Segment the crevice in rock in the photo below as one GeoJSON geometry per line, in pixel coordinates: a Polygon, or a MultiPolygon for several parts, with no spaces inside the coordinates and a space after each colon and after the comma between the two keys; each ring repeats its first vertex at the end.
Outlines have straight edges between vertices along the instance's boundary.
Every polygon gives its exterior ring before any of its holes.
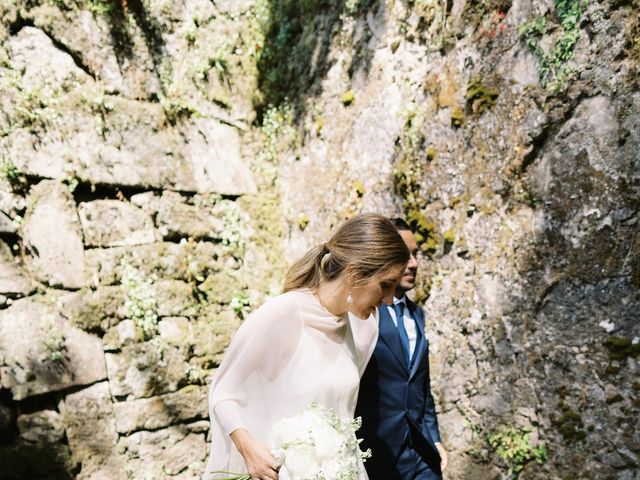
{"type": "Polygon", "coordinates": [[[523,161],[520,168],[521,172],[525,173],[528,168],[539,156],[544,146],[549,138],[551,129],[549,125],[545,125],[539,135],[535,137],[531,143],[531,149],[528,153],[524,155],[523,161]]]}
{"type": "Polygon", "coordinates": [[[151,17],[145,9],[144,3],[140,0],[127,0],[126,7],[111,8],[109,14],[111,39],[120,69],[134,56],[134,41],[127,27],[132,17],[139,27],[144,38],[144,42],[149,52],[153,66],[153,72],[158,82],[163,95],[166,94],[163,78],[167,77],[162,73],[163,57],[165,53],[165,45],[160,24],[151,17]]]}
{"type": "Polygon", "coordinates": [[[9,391],[9,395],[10,399],[9,403],[11,407],[15,409],[18,415],[34,413],[45,410],[51,410],[59,413],[59,409],[58,406],[61,396],[59,391],[49,392],[30,396],[21,400],[14,400],[9,391]]]}
{"type": "Polygon", "coordinates": [[[150,191],[157,192],[162,192],[162,189],[147,188],[140,186],[126,186],[106,184],[93,184],[86,182],[82,182],[77,185],[73,192],[73,196],[76,203],[87,202],[98,200],[112,199],[124,201],[129,200],[133,195],[150,191]]]}
{"type": "Polygon", "coordinates": [[[35,27],[34,23],[29,19],[26,19],[18,15],[16,21],[10,25],[9,25],[8,29],[11,36],[15,36],[22,28],[27,27],[35,27]]]}
{"type": "MultiPolygon", "coordinates": [[[[120,434],[121,437],[127,437],[136,433],[141,432],[156,432],[167,429],[173,427],[179,427],[183,426],[187,427],[191,424],[200,421],[207,420],[209,419],[207,415],[199,416],[192,417],[175,422],[172,422],[165,425],[160,426],[156,428],[138,428],[125,433],[120,434]]],[[[153,397],[146,397],[149,398],[155,398],[153,397]]]]}
{"type": "Polygon", "coordinates": [[[532,147],[531,151],[525,155],[519,171],[523,174],[532,163],[536,160],[546,144],[572,117],[577,107],[585,98],[583,95],[579,95],[575,98],[571,99],[570,103],[564,104],[560,114],[555,119],[551,119],[543,128],[542,131],[531,143],[532,147]]]}
{"type": "Polygon", "coordinates": [[[82,59],[80,55],[70,49],[63,43],[56,39],[55,37],[45,30],[43,30],[44,32],[50,39],[56,48],[65,53],[69,55],[72,59],[77,67],[83,71],[88,75],[96,82],[96,75],[90,68],[82,59]]]}

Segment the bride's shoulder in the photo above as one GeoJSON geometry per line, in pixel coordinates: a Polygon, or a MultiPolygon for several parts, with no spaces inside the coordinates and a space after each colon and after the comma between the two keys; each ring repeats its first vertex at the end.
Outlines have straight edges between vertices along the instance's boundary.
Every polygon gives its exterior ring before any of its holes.
{"type": "Polygon", "coordinates": [[[291,318],[295,316],[299,311],[301,305],[307,300],[304,291],[289,291],[269,298],[254,312],[264,315],[291,318]]]}

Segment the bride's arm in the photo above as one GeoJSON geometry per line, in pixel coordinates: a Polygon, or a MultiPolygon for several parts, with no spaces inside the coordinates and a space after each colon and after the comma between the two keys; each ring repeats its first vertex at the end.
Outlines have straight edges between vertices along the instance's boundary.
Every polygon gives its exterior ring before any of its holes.
{"type": "Polygon", "coordinates": [[[243,457],[249,473],[253,478],[274,480],[278,480],[278,473],[274,466],[274,459],[270,452],[269,448],[265,445],[253,438],[245,428],[240,428],[233,431],[230,435],[237,449],[243,457]]]}
{"type": "Polygon", "coordinates": [[[273,468],[273,459],[269,451],[269,446],[263,444],[251,435],[251,431],[264,431],[272,426],[259,423],[266,421],[260,406],[265,405],[265,410],[269,411],[269,401],[276,401],[282,397],[283,393],[268,390],[271,382],[283,372],[298,344],[301,327],[297,308],[290,297],[280,296],[271,299],[250,315],[235,335],[215,376],[210,390],[209,401],[211,420],[219,425],[222,431],[229,436],[242,456],[252,477],[266,479],[277,478],[277,473],[273,468]],[[253,398],[256,391],[263,391],[261,398],[253,398]]]}

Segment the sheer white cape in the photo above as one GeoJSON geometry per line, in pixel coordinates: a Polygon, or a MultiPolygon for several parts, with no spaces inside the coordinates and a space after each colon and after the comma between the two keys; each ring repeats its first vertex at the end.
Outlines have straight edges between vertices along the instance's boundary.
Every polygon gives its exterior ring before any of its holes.
{"type": "MultiPolygon", "coordinates": [[[[250,315],[236,333],[212,382],[209,394],[209,411],[211,420],[212,448],[205,474],[205,480],[216,478],[212,472],[219,470],[246,473],[245,463],[228,435],[239,427],[246,428],[254,437],[267,445],[272,446],[272,425],[280,419],[298,414],[312,402],[331,408],[342,418],[353,418],[357,400],[360,378],[372,354],[378,334],[378,320],[373,315],[364,321],[348,313],[338,318],[326,310],[309,290],[290,291],[270,299],[250,315]]],[[[363,467],[359,479],[367,479],[363,467]]]]}

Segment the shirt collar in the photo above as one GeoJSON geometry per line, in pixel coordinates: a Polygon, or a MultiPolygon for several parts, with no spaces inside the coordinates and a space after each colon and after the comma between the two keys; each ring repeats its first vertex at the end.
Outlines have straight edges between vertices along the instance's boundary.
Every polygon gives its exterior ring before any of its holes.
{"type": "MultiPolygon", "coordinates": [[[[403,297],[399,299],[394,296],[393,299],[393,305],[395,305],[400,303],[404,303],[406,308],[408,306],[406,302],[406,295],[403,296],[403,297]]],[[[392,308],[392,305],[390,305],[388,306],[392,308]]]]}

